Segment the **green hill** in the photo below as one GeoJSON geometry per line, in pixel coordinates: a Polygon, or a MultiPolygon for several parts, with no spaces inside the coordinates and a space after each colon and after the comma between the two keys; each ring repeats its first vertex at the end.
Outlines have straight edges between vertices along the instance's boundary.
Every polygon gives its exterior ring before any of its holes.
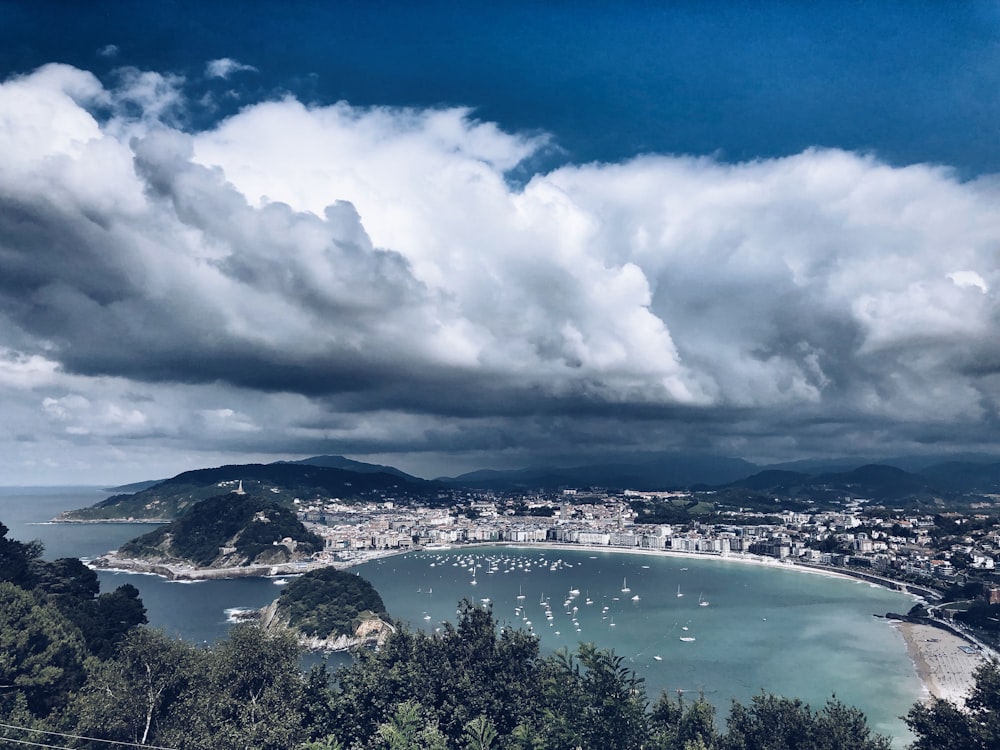
{"type": "Polygon", "coordinates": [[[293,511],[260,497],[230,493],[198,502],[176,520],[125,544],[119,550],[120,556],[164,563],[185,563],[204,568],[240,567],[255,564],[274,564],[306,559],[313,553],[322,549],[322,539],[305,528],[293,511]]]}
{"type": "Polygon", "coordinates": [[[430,500],[436,499],[440,488],[437,484],[388,472],[350,470],[342,468],[293,463],[231,465],[188,471],[135,493],[114,495],[92,506],[63,513],[58,521],[95,521],[117,519],[171,520],[178,517],[198,502],[235,489],[241,483],[247,494],[265,497],[278,504],[291,507],[295,499],[308,500],[334,498],[347,502],[430,500]]]}
{"type": "Polygon", "coordinates": [[[294,580],[286,586],[277,602],[277,615],[290,627],[307,636],[325,639],[344,635],[354,636],[363,620],[386,615],[386,609],[380,596],[371,583],[357,575],[329,567],[309,572],[294,580]]]}

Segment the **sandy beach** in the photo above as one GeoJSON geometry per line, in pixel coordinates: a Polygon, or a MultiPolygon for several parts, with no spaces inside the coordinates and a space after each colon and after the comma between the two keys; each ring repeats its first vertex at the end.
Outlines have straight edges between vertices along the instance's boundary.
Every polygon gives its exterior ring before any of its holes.
{"type": "Polygon", "coordinates": [[[953,702],[960,707],[964,706],[965,699],[974,684],[973,672],[989,656],[981,652],[967,653],[961,647],[973,645],[966,640],[943,629],[923,624],[900,622],[897,626],[906,644],[908,653],[913,661],[918,675],[928,695],[953,702]]]}

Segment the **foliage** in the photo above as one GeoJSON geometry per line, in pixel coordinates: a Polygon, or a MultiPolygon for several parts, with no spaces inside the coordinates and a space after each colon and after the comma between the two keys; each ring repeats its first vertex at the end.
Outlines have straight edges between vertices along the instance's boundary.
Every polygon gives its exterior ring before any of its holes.
{"type": "Polygon", "coordinates": [[[37,542],[24,543],[6,539],[7,527],[0,523],[0,579],[31,593],[36,604],[52,606],[84,642],[85,649],[91,654],[105,658],[132,627],[146,622],[145,610],[135,587],[127,584],[110,593],[101,594],[98,575],[76,558],[63,558],[50,562],[41,559],[42,545],[37,542]]]}
{"type": "Polygon", "coordinates": [[[234,626],[228,637],[211,649],[201,649],[166,637],[162,632],[140,629],[130,634],[110,661],[91,663],[88,682],[77,696],[69,714],[78,718],[75,730],[81,735],[124,742],[187,748],[191,750],[236,750],[241,747],[262,750],[286,750],[305,740],[302,710],[304,682],[298,670],[298,646],[288,634],[270,634],[253,625],[234,626]]]}
{"type": "Polygon", "coordinates": [[[798,700],[763,694],[754,697],[748,707],[734,702],[727,724],[728,732],[719,745],[721,750],[889,750],[890,744],[887,738],[872,733],[868,727],[864,715],[859,711],[832,699],[820,711],[814,711],[807,705],[798,700]]]}
{"type": "MultiPolygon", "coordinates": [[[[220,557],[220,548],[232,544],[245,562],[251,562],[263,553],[275,553],[276,547],[285,537],[297,541],[297,550],[308,553],[322,549],[322,540],[303,526],[293,511],[257,497],[230,493],[199,502],[186,513],[174,521],[127,543],[119,549],[123,555],[158,558],[171,555],[201,566],[212,566],[220,557]]],[[[287,549],[282,553],[287,558],[287,549]]]]}
{"type": "Polygon", "coordinates": [[[182,736],[186,728],[186,697],[206,678],[205,653],[181,641],[169,639],[162,631],[135,628],[123,641],[112,658],[106,661],[93,660],[88,666],[88,681],[76,698],[71,713],[77,717],[77,731],[82,735],[140,744],[163,743],[173,736],[182,736]]]}
{"type": "Polygon", "coordinates": [[[278,614],[285,618],[290,626],[310,636],[327,637],[331,635],[353,634],[358,616],[366,611],[385,615],[386,610],[382,599],[371,583],[357,575],[329,567],[308,572],[287,585],[278,600],[278,614]]]}
{"type": "Polygon", "coordinates": [[[82,684],[84,677],[85,646],[78,630],[53,605],[40,602],[28,592],[8,582],[1,582],[0,587],[0,687],[6,700],[15,695],[21,696],[27,709],[35,716],[44,717],[67,700],[70,692],[82,684]]]}
{"type": "Polygon", "coordinates": [[[480,716],[484,716],[501,736],[510,734],[522,719],[539,715],[543,697],[537,668],[539,657],[537,638],[522,631],[505,629],[498,634],[491,612],[465,601],[460,604],[458,625],[446,624],[438,634],[415,633],[401,627],[378,652],[362,651],[357,653],[355,661],[337,672],[337,688],[333,693],[330,708],[338,737],[347,747],[373,736],[379,726],[390,720],[399,704],[409,700],[419,703],[428,719],[433,720],[452,745],[460,745],[467,723],[480,716]]]}

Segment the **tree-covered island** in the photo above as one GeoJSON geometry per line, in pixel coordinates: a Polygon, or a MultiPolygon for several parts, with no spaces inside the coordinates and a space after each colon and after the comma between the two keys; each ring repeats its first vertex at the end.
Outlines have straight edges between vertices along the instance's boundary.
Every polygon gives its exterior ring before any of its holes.
{"type": "Polygon", "coordinates": [[[275,602],[261,613],[261,625],[268,630],[285,628],[291,631],[303,646],[312,650],[336,651],[366,645],[381,645],[395,629],[390,623],[381,597],[370,582],[357,575],[332,568],[323,568],[303,574],[289,583],[275,602]]]}

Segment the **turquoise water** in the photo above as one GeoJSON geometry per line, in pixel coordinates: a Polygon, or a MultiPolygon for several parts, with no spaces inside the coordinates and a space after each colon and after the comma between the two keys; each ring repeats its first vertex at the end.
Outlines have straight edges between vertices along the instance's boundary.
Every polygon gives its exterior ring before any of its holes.
{"type": "MultiPolygon", "coordinates": [[[[417,628],[430,629],[455,618],[457,602],[464,597],[491,607],[503,627],[529,627],[539,635],[545,653],[587,641],[616,650],[645,681],[650,698],[662,690],[701,693],[724,713],[732,699],[747,701],[762,690],[801,698],[817,708],[832,695],[865,711],[875,730],[900,738],[907,736],[900,718],[922,691],[900,637],[885,621],[872,615],[909,608],[909,597],[856,581],[729,561],[584,550],[486,547],[415,553],[370,562],[356,569],[379,590],[391,615],[417,628]],[[546,619],[546,601],[553,619],[546,619]]],[[[193,642],[215,642],[228,632],[227,609],[265,606],[281,591],[267,578],[174,584],[153,576],[101,572],[102,591],[129,582],[140,590],[151,625],[193,642]]],[[[41,523],[65,509],[91,504],[104,496],[86,487],[51,490],[0,489],[0,518],[15,539],[39,539],[46,545],[46,558],[96,555],[152,528],[143,524],[59,525],[41,523]]],[[[340,663],[348,657],[333,654],[331,663],[340,663]]]]}
{"type": "Polygon", "coordinates": [[[907,596],[852,580],[732,561],[568,549],[494,548],[417,553],[370,562],[357,569],[378,588],[391,614],[419,628],[433,629],[446,619],[454,620],[456,600],[464,597],[491,608],[501,624],[530,628],[540,636],[543,650],[550,651],[588,641],[616,651],[645,680],[649,696],[681,690],[690,695],[701,693],[724,713],[733,698],[744,703],[762,690],[802,699],[817,708],[834,695],[847,704],[864,708],[876,730],[899,737],[906,731],[899,718],[919,696],[921,689],[901,638],[886,621],[871,615],[908,609],[912,602],[907,596]],[[476,566],[475,585],[470,570],[476,566]]]}

